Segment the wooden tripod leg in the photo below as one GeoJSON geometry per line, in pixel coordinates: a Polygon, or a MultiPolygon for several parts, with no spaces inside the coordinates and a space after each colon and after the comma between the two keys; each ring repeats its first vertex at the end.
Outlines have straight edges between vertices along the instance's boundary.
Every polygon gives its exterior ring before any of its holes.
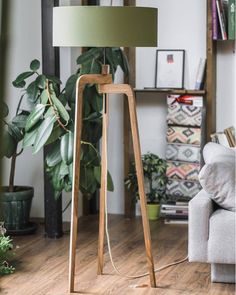
{"type": "Polygon", "coordinates": [[[74,156],[73,161],[74,159],[73,170],[73,182],[72,193],[71,224],[70,237],[69,260],[69,288],[70,292],[74,292],[74,282],[75,270],[76,248],[77,235],[78,223],[78,205],[79,189],[80,167],[80,155],[81,143],[82,121],[82,107],[83,93],[83,89],[80,89],[77,85],[77,92],[76,96],[77,98],[77,102],[75,122],[75,127],[74,150],[74,156]]]}
{"type": "Polygon", "coordinates": [[[147,260],[149,269],[150,278],[150,282],[152,287],[156,287],[156,283],[153,260],[151,244],[151,238],[148,218],[147,217],[146,198],[145,194],[144,183],[143,167],[141,157],[141,152],[137,121],[136,106],[134,95],[131,88],[128,94],[127,93],[128,99],[129,109],[131,126],[131,130],[133,142],[135,162],[137,177],[140,200],[142,219],[145,243],[147,260]]]}
{"type": "Polygon", "coordinates": [[[101,166],[101,179],[100,200],[99,225],[98,249],[98,265],[97,274],[100,275],[103,273],[104,255],[104,248],[105,226],[105,200],[107,192],[107,138],[108,116],[108,102],[107,95],[103,93],[103,110],[102,131],[102,145],[101,166]]]}

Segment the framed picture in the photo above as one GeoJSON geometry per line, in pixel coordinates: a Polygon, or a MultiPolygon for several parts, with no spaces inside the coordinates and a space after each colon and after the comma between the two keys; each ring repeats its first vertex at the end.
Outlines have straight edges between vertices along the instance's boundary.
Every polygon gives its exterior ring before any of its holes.
{"type": "Polygon", "coordinates": [[[156,57],[156,68],[155,87],[158,88],[176,89],[180,89],[184,88],[184,76],[185,54],[185,50],[157,50],[156,57]]]}

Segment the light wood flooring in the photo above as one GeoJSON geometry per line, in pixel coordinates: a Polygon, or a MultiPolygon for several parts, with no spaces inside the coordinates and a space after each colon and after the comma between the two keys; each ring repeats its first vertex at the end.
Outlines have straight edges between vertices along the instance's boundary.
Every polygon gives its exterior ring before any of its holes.
{"type": "MultiPolygon", "coordinates": [[[[149,277],[132,280],[128,280],[115,274],[110,263],[106,247],[104,275],[96,276],[97,264],[97,252],[98,220],[97,216],[86,216],[79,219],[79,230],[77,251],[76,284],[77,294],[152,295],[156,294],[165,295],[201,295],[205,294],[218,295],[235,294],[234,284],[211,284],[210,279],[210,268],[209,264],[191,263],[185,262],[176,266],[171,267],[156,274],[158,289],[149,288],[149,277]]],[[[14,237],[14,245],[20,247],[16,250],[15,261],[16,272],[12,275],[0,278],[0,294],[19,295],[63,295],[68,294],[68,261],[69,225],[65,224],[65,233],[62,239],[54,240],[44,238],[43,227],[41,226],[36,235],[18,237],[14,237]]],[[[114,259],[118,267],[122,272],[130,275],[142,273],[147,271],[141,222],[140,217],[129,221],[122,216],[110,215],[109,220],[110,233],[114,259]]],[[[183,258],[187,255],[187,225],[164,225],[162,221],[150,222],[154,257],[156,267],[164,265],[183,258]]]]}

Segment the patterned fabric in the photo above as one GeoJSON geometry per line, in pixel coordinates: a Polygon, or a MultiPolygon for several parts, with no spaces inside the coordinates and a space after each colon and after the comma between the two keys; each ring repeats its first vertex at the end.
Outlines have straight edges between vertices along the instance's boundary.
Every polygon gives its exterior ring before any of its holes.
{"type": "Polygon", "coordinates": [[[166,189],[166,193],[169,198],[177,200],[179,199],[188,198],[192,198],[201,190],[201,186],[198,181],[195,181],[179,180],[169,178],[168,181],[166,189]]]}
{"type": "Polygon", "coordinates": [[[200,145],[201,137],[201,129],[199,128],[177,127],[179,126],[168,126],[167,133],[167,141],[170,143],[184,143],[191,144],[200,145]]]}
{"type": "Polygon", "coordinates": [[[198,176],[200,168],[200,165],[195,163],[188,163],[173,161],[168,161],[167,164],[167,169],[166,174],[168,178],[179,179],[194,180],[198,180],[198,176]]]}
{"type": "Polygon", "coordinates": [[[200,147],[188,145],[178,144],[168,144],[167,146],[166,155],[166,159],[169,160],[189,162],[193,162],[198,163],[200,162],[200,147]]]}
{"type": "Polygon", "coordinates": [[[201,126],[202,118],[202,108],[197,106],[192,105],[188,105],[177,102],[175,102],[176,96],[168,96],[167,101],[168,106],[167,123],[173,125],[195,126],[199,127],[201,126]]]}

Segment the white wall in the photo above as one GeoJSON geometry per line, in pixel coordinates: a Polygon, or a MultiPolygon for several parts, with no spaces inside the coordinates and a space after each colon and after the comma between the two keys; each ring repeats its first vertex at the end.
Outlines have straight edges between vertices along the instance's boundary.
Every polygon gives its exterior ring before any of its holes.
{"type": "Polygon", "coordinates": [[[218,42],[217,47],[217,86],[216,90],[217,96],[217,120],[216,125],[217,131],[223,131],[224,129],[233,125],[236,126],[236,65],[235,42],[229,41],[227,42],[218,42]]]}
{"type": "MultiPolygon", "coordinates": [[[[41,60],[41,0],[30,1],[32,0],[11,1],[12,3],[11,26],[9,39],[10,43],[7,78],[6,100],[9,106],[11,118],[15,113],[17,103],[21,94],[20,90],[13,87],[11,83],[16,77],[20,73],[28,70],[30,61],[36,58],[41,60]]],[[[29,185],[35,187],[35,195],[32,208],[32,216],[43,216],[43,157],[41,152],[34,156],[31,155],[31,151],[29,149],[17,158],[15,183],[18,185],[29,185]]],[[[5,161],[4,176],[4,183],[8,184],[9,168],[10,160],[5,161]]]]}

